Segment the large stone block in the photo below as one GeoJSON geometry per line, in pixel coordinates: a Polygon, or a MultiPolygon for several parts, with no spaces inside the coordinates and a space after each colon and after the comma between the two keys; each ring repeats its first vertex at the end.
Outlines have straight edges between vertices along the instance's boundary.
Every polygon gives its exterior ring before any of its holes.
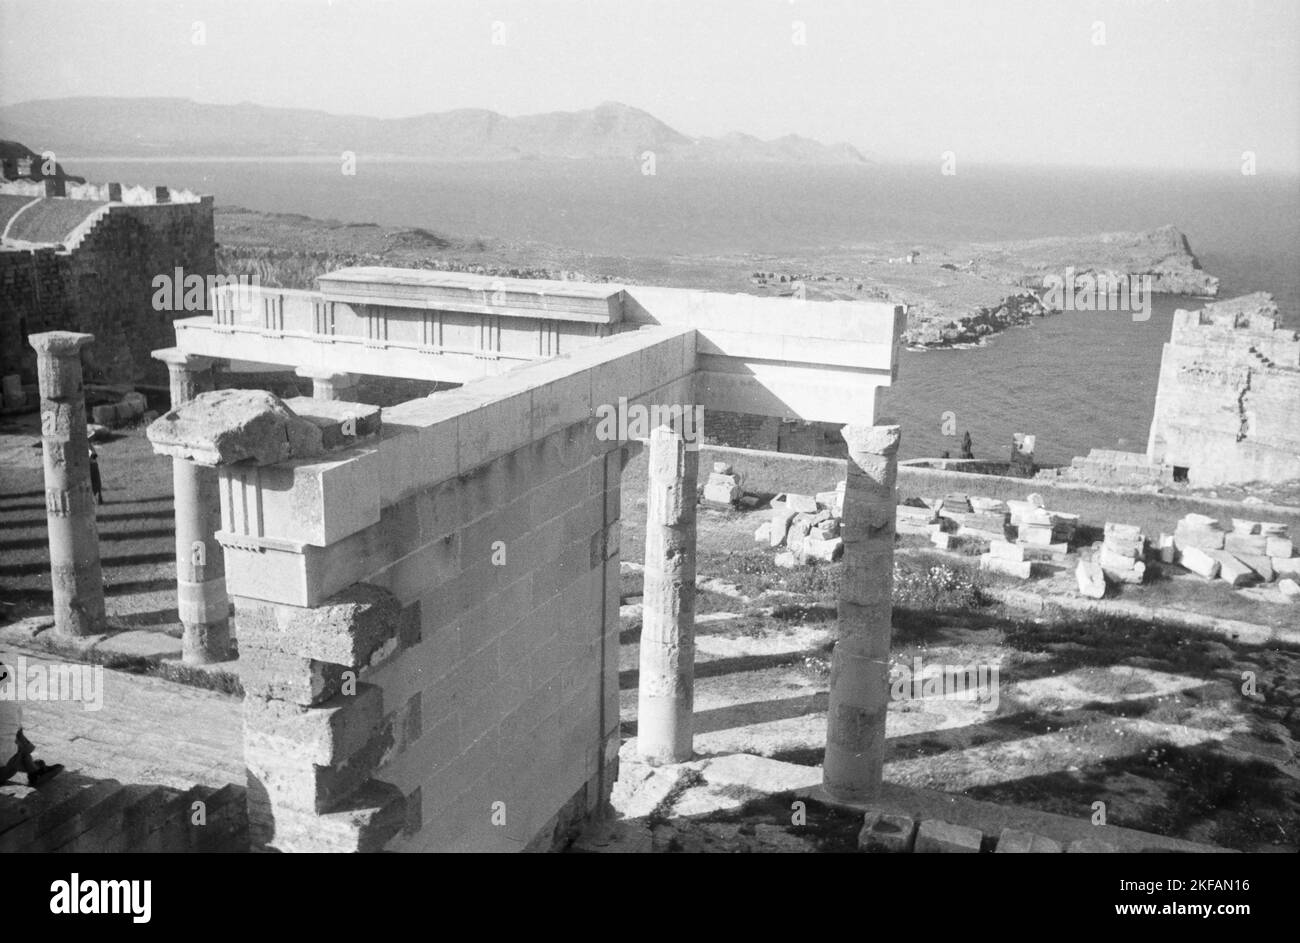
{"type": "Polygon", "coordinates": [[[1252,568],[1225,550],[1226,551],[1210,551],[1210,554],[1219,562],[1219,578],[1235,587],[1246,585],[1255,581],[1259,578],[1252,568]]]}
{"type": "Polygon", "coordinates": [[[366,746],[384,723],[383,696],[378,686],[361,683],[355,686],[355,693],[341,693],[314,708],[279,700],[269,700],[254,696],[244,699],[244,727],[255,732],[288,760],[326,766],[340,764],[366,746]]]}
{"type": "Polygon", "coordinates": [[[922,821],[917,832],[915,847],[916,853],[979,853],[983,834],[977,829],[932,819],[922,821]]]}
{"type": "Polygon", "coordinates": [[[318,425],[297,415],[275,396],[262,390],[219,390],[199,394],[195,399],[165,414],[149,426],[146,434],[157,452],[211,466],[249,462],[262,465],[273,464],[291,459],[319,456],[324,450],[321,430],[318,425]]]}
{"type": "Polygon", "coordinates": [[[863,825],[858,835],[858,848],[860,852],[875,853],[910,853],[913,849],[917,828],[916,822],[910,817],[876,810],[865,813],[863,825]]]}
{"type": "Polygon", "coordinates": [[[1087,560],[1080,560],[1076,568],[1076,576],[1079,592],[1085,597],[1097,599],[1103,599],[1106,593],[1106,584],[1104,571],[1100,564],[1087,560]]]}
{"type": "Polygon", "coordinates": [[[397,600],[391,593],[373,586],[356,583],[318,607],[306,608],[275,604],[247,598],[235,599],[240,650],[256,649],[301,657],[357,669],[376,662],[395,649],[400,627],[401,609],[397,600]]]}
{"type": "Polygon", "coordinates": [[[1225,535],[1223,548],[1227,553],[1235,555],[1267,555],[1267,537],[1260,534],[1246,534],[1235,532],[1225,535]]]}
{"type": "Polygon", "coordinates": [[[1219,575],[1220,563],[1210,552],[1188,544],[1181,549],[1179,560],[1182,566],[1192,572],[1209,580],[1213,580],[1219,575]]]}
{"type": "Polygon", "coordinates": [[[321,546],[330,544],[378,522],[380,517],[381,454],[375,449],[359,449],[324,460],[299,460],[266,467],[261,470],[259,487],[264,533],[269,536],[321,546]]]}
{"type": "Polygon", "coordinates": [[[981,570],[999,573],[1022,579],[1030,579],[1033,565],[1031,561],[1018,562],[998,557],[986,552],[979,557],[979,565],[981,570]]]}

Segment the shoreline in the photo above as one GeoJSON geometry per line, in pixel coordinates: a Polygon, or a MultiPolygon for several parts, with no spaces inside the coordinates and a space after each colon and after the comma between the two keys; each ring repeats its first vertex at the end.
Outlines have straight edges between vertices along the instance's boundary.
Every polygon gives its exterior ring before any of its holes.
{"type": "Polygon", "coordinates": [[[1057,237],[989,243],[917,244],[894,241],[782,256],[752,253],[655,256],[599,255],[552,244],[445,235],[419,227],[398,227],[220,206],[215,211],[218,270],[228,275],[255,275],[268,287],[311,289],[317,276],[337,268],[358,265],[383,265],[459,271],[495,276],[659,285],[773,297],[801,292],[809,300],[891,301],[908,307],[908,324],[902,342],[910,349],[962,349],[981,346],[988,337],[1058,312],[1043,303],[1044,279],[1067,271],[1116,279],[1143,279],[1149,293],[1207,299],[1217,295],[1218,279],[1202,270],[1184,235],[1170,225],[1142,233],[1105,233],[1087,237],[1057,237]]]}

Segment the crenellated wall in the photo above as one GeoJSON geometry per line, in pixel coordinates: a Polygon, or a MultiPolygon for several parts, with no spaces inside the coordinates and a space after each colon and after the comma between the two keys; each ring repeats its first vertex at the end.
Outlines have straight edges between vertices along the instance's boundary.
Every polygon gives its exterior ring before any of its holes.
{"type": "Polygon", "coordinates": [[[184,311],[156,310],[154,303],[156,276],[174,277],[176,270],[206,278],[216,273],[212,199],[207,197],[187,202],[96,203],[90,200],[46,199],[11,216],[0,258],[0,375],[20,374],[29,382],[34,379],[34,358],[24,336],[56,329],[92,333],[97,342],[87,354],[86,373],[89,381],[108,383],[166,382],[166,370],[149,356],[161,338],[170,337],[175,319],[207,312],[206,291],[200,308],[184,311]],[[28,235],[45,237],[39,245],[22,238],[28,235]],[[32,221],[39,218],[48,223],[37,227],[32,221]],[[37,232],[24,231],[24,221],[37,232]]]}

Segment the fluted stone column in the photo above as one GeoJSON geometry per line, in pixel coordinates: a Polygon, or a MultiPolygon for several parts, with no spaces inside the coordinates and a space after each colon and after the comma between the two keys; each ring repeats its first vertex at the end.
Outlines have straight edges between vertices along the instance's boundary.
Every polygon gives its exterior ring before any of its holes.
{"type": "Polygon", "coordinates": [[[652,431],[649,444],[646,540],[637,727],[638,754],[652,764],[689,761],[693,751],[693,684],[696,538],[696,487],[700,454],[686,443],[681,431],[661,426],[652,431]]]}
{"type": "Polygon", "coordinates": [[[30,335],[29,342],[36,351],[40,398],[48,533],[56,633],[66,636],[85,636],[103,632],[105,625],[105,603],[95,515],[95,505],[90,482],[89,455],[80,351],[95,339],[91,334],[57,331],[30,335]]]}
{"type": "Polygon", "coordinates": [[[296,375],[311,379],[313,383],[313,399],[326,401],[345,401],[352,402],[356,400],[357,375],[307,367],[300,367],[295,370],[296,375]]]}
{"type": "Polygon", "coordinates": [[[900,426],[847,425],[842,431],[849,453],[841,530],[844,542],[844,562],[838,604],[838,637],[832,658],[823,787],[830,797],[848,802],[865,802],[877,797],[882,781],[886,718],[888,704],[897,462],[900,426]]]}
{"type": "MultiPolygon", "coordinates": [[[[229,613],[230,605],[225,582],[224,556],[215,536],[221,525],[218,475],[215,469],[204,467],[184,459],[173,458],[173,470],[177,583],[177,606],[183,628],[182,657],[187,664],[202,664],[223,661],[230,657],[229,613]]],[[[154,351],[153,356],[167,365],[170,374],[171,404],[174,409],[213,389],[213,359],[184,353],[175,348],[154,351]]]]}

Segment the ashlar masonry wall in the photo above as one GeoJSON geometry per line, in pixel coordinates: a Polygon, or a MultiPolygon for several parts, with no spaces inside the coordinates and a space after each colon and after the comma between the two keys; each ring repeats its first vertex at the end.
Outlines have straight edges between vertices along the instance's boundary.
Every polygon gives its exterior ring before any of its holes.
{"type": "Polygon", "coordinates": [[[1201,311],[1176,311],[1169,344],[1165,344],[1147,456],[1154,463],[1186,469],[1187,480],[1194,485],[1257,481],[1286,481],[1300,477],[1300,332],[1278,328],[1276,306],[1264,295],[1258,294],[1211,304],[1201,311]]]}
{"type": "Polygon", "coordinates": [[[254,845],[281,850],[506,851],[549,847],[567,826],[605,802],[616,775],[618,745],[618,610],[620,478],[629,443],[597,440],[593,406],[629,397],[630,405],[694,403],[695,332],[681,327],[650,327],[618,335],[575,353],[384,410],[380,439],[320,460],[222,468],[225,559],[245,679],[245,745],[254,845]]]}

